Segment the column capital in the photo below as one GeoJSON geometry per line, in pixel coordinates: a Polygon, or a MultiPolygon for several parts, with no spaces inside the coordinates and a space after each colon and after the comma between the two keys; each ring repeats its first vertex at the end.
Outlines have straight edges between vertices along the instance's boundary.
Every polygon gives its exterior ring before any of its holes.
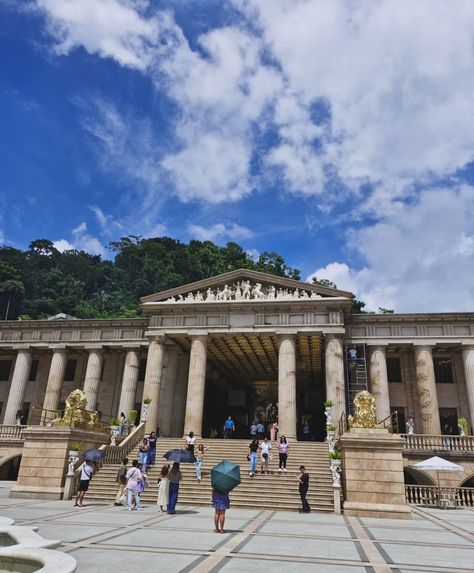
{"type": "Polygon", "coordinates": [[[435,346],[435,344],[417,343],[416,342],[413,344],[415,352],[416,351],[429,351],[431,354],[435,346]]]}
{"type": "Polygon", "coordinates": [[[193,340],[198,340],[202,342],[207,344],[209,338],[208,334],[197,334],[195,335],[188,335],[188,336],[192,343],[193,340]]]}
{"type": "Polygon", "coordinates": [[[85,346],[84,349],[85,350],[90,354],[90,353],[94,352],[98,353],[103,354],[105,350],[103,346],[102,345],[98,346],[100,345],[96,346],[85,346]]]}
{"type": "MultiPolygon", "coordinates": [[[[325,333],[324,336],[324,340],[334,340],[332,339],[340,340],[342,343],[344,336],[345,335],[338,333],[325,333]]],[[[348,341],[351,345],[352,343],[353,342],[348,341]]]]}
{"type": "Polygon", "coordinates": [[[53,352],[60,353],[66,353],[68,349],[67,348],[65,345],[50,345],[48,348],[48,350],[53,352]]]}
{"type": "Polygon", "coordinates": [[[165,334],[162,334],[158,335],[153,335],[148,337],[150,342],[150,343],[154,342],[158,344],[163,344],[163,346],[166,342],[167,338],[165,334]]]}

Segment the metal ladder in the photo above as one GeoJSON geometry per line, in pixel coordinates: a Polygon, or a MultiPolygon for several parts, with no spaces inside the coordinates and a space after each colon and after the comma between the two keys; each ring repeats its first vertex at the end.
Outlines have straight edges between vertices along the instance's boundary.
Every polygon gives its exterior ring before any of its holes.
{"type": "Polygon", "coordinates": [[[364,390],[368,390],[368,382],[366,362],[366,348],[364,344],[346,344],[344,348],[345,362],[346,392],[347,408],[347,412],[352,415],[354,410],[353,400],[357,393],[364,390]],[[357,356],[356,363],[352,362],[349,350],[354,347],[357,351],[357,356]]]}

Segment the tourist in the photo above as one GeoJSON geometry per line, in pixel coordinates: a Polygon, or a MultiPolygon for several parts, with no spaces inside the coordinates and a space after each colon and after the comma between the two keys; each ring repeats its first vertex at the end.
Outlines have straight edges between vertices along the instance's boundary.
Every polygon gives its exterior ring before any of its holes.
{"type": "Polygon", "coordinates": [[[163,465],[163,466],[158,479],[158,495],[157,504],[159,505],[162,512],[167,511],[169,503],[169,473],[170,465],[168,464],[163,465]],[[164,508],[166,505],[166,511],[164,508]]]}
{"type": "Polygon", "coordinates": [[[303,428],[303,440],[306,441],[310,441],[310,438],[311,430],[309,425],[308,422],[305,422],[305,424],[303,428]]]}
{"type": "Polygon", "coordinates": [[[208,449],[204,444],[200,443],[197,448],[195,467],[197,481],[199,482],[201,481],[202,469],[204,458],[204,454],[207,449],[208,449]]]}
{"type": "Polygon", "coordinates": [[[92,475],[94,470],[91,464],[91,460],[86,460],[84,464],[82,465],[79,485],[78,492],[76,496],[76,500],[74,506],[83,507],[83,502],[85,493],[88,489],[92,475]]]}
{"type": "Polygon", "coordinates": [[[249,476],[252,477],[255,475],[257,466],[258,454],[259,442],[257,438],[254,438],[250,444],[249,447],[248,462],[249,460],[249,476]]]}
{"type": "Polygon", "coordinates": [[[124,412],[121,412],[120,415],[119,422],[120,420],[119,435],[122,436],[125,434],[126,421],[127,422],[124,412]]]}
{"type": "Polygon", "coordinates": [[[114,505],[119,506],[123,504],[124,490],[127,481],[126,478],[127,470],[128,458],[124,458],[117,472],[116,481],[119,485],[118,486],[116,497],[114,505]]]}
{"type": "Polygon", "coordinates": [[[271,444],[265,436],[264,441],[259,444],[259,448],[261,449],[261,474],[269,473],[269,467],[270,455],[272,447],[271,444]]]}
{"type": "Polygon", "coordinates": [[[355,347],[351,347],[348,351],[349,357],[352,364],[357,364],[357,359],[358,357],[357,350],[355,347]]]}
{"type": "Polygon", "coordinates": [[[135,504],[139,510],[143,509],[141,505],[141,495],[146,488],[149,484],[147,474],[143,471],[142,466],[143,465],[139,463],[137,468],[141,471],[142,475],[142,480],[137,481],[137,486],[135,504]]]}
{"type": "Polygon", "coordinates": [[[176,513],[175,509],[178,498],[179,490],[179,483],[182,479],[182,474],[180,470],[180,466],[178,462],[174,462],[171,470],[169,473],[169,500],[168,509],[167,513],[171,515],[176,513]]]}
{"type": "Polygon", "coordinates": [[[23,410],[19,409],[16,414],[16,425],[22,425],[23,415],[23,410]]]}
{"type": "Polygon", "coordinates": [[[185,441],[185,448],[189,450],[192,455],[194,455],[194,450],[195,446],[196,438],[193,431],[190,431],[185,441]]]}
{"type": "Polygon", "coordinates": [[[139,464],[138,460],[132,460],[132,467],[128,471],[126,475],[127,482],[125,487],[127,494],[127,502],[128,510],[131,511],[135,506],[137,510],[141,510],[140,498],[137,493],[138,482],[143,480],[142,474],[139,468],[139,464]]]}
{"type": "Polygon", "coordinates": [[[233,420],[231,416],[228,416],[228,418],[225,422],[224,427],[224,437],[225,439],[229,439],[233,437],[233,434],[235,430],[235,425],[233,420]]]}
{"type": "Polygon", "coordinates": [[[156,434],[155,432],[151,432],[148,438],[148,443],[149,449],[147,459],[147,466],[154,465],[155,465],[156,451],[157,439],[156,434]]]}
{"type": "Polygon", "coordinates": [[[262,421],[260,420],[258,420],[257,425],[257,437],[260,441],[261,440],[264,438],[265,434],[265,427],[262,421]]]}
{"type": "Polygon", "coordinates": [[[450,437],[453,433],[452,427],[447,423],[445,423],[442,430],[443,440],[443,448],[446,450],[450,450],[452,446],[451,445],[451,439],[450,437]]]}
{"type": "Polygon", "coordinates": [[[222,492],[213,488],[212,491],[212,503],[215,510],[214,519],[214,531],[217,533],[225,533],[224,527],[225,521],[225,514],[226,510],[230,508],[230,502],[228,493],[222,492]]]}
{"type": "Polygon", "coordinates": [[[275,442],[277,437],[278,429],[278,424],[277,422],[273,422],[271,425],[270,432],[270,440],[273,442],[275,442]]]}
{"type": "Polygon", "coordinates": [[[255,421],[251,424],[250,429],[250,435],[251,439],[256,439],[257,437],[257,425],[255,421]]]}
{"type": "Polygon", "coordinates": [[[143,438],[143,439],[139,447],[139,454],[140,462],[142,465],[143,471],[146,472],[146,468],[149,450],[149,447],[147,438],[143,438]]]}
{"type": "Polygon", "coordinates": [[[307,501],[306,496],[308,491],[309,485],[309,475],[306,473],[305,466],[301,465],[299,469],[300,470],[296,477],[298,481],[299,485],[299,492],[302,504],[302,508],[299,511],[303,513],[310,513],[310,507],[307,501]]]}
{"type": "Polygon", "coordinates": [[[282,435],[278,444],[279,460],[279,472],[283,471],[287,472],[286,463],[287,465],[287,459],[289,451],[289,444],[285,436],[282,435]]]}

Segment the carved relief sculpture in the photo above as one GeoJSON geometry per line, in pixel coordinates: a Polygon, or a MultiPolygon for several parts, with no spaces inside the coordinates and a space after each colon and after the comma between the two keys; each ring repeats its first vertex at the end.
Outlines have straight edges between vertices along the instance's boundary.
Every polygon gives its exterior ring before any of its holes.
{"type": "Polygon", "coordinates": [[[375,398],[367,391],[362,391],[357,393],[354,399],[354,405],[355,409],[354,416],[348,416],[349,428],[376,428],[377,424],[375,398]]]}
{"type": "Polygon", "coordinates": [[[77,389],[70,393],[66,401],[64,414],[63,417],[53,421],[53,425],[73,427],[80,427],[88,429],[96,429],[99,425],[99,420],[97,412],[89,412],[86,410],[87,406],[87,399],[85,394],[81,390],[77,389]]]}

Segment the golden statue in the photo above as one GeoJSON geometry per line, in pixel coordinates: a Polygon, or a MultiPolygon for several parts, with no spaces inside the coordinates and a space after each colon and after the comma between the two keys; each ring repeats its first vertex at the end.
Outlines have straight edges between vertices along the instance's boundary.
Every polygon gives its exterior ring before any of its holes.
{"type": "Polygon", "coordinates": [[[376,406],[374,397],[367,391],[362,391],[357,393],[354,399],[354,405],[355,409],[354,416],[348,416],[348,420],[349,428],[377,428],[376,406]]]}
{"type": "Polygon", "coordinates": [[[73,427],[80,427],[88,429],[96,429],[99,425],[99,415],[95,412],[87,412],[87,399],[85,394],[81,390],[77,389],[70,393],[66,401],[64,413],[63,417],[55,420],[54,419],[52,424],[73,427]]]}

